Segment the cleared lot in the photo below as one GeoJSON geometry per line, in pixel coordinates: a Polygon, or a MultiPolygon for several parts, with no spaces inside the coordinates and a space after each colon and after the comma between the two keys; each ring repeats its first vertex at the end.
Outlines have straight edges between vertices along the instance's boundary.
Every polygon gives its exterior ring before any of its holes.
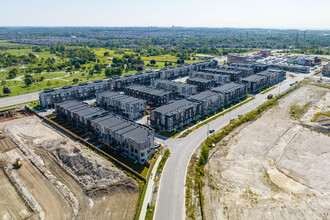
{"type": "Polygon", "coordinates": [[[327,111],[330,102],[328,89],[313,86],[304,86],[280,100],[279,104],[263,114],[260,118],[253,122],[245,124],[238,128],[210,152],[211,157],[206,168],[205,185],[202,190],[205,197],[205,213],[207,219],[325,219],[330,218],[330,168],[330,137],[326,134],[316,132],[302,125],[301,121],[311,121],[311,116],[320,111],[327,111]]]}
{"type": "MultiPolygon", "coordinates": [[[[36,117],[32,116],[3,122],[0,125],[0,129],[5,130],[6,142],[12,143],[16,146],[3,147],[2,154],[6,159],[2,166],[7,167],[7,171],[13,175],[18,198],[16,205],[0,206],[0,219],[9,217],[8,213],[17,213],[15,219],[31,217],[49,219],[133,219],[137,203],[139,190],[137,182],[125,174],[110,162],[59,132],[36,117]],[[20,169],[15,169],[12,165],[16,158],[20,158],[23,164],[20,169]],[[22,190],[17,190],[17,185],[21,186],[22,190]],[[36,209],[39,205],[40,209],[36,209]]],[[[0,174],[0,195],[4,194],[5,187],[15,189],[11,182],[0,174]]]]}

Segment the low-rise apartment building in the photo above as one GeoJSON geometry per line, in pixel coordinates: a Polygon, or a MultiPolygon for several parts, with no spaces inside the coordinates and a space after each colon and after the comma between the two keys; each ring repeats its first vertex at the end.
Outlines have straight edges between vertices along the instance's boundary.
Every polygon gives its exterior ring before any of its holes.
{"type": "Polygon", "coordinates": [[[113,89],[113,80],[109,79],[111,80],[99,80],[89,83],[82,83],[77,85],[71,86],[67,86],[57,89],[55,89],[45,90],[39,93],[39,98],[40,102],[43,107],[50,107],[54,106],[55,103],[57,103],[69,100],[77,99],[82,100],[84,99],[95,98],[96,94],[101,92],[108,91],[113,89]]]}
{"type": "Polygon", "coordinates": [[[207,90],[209,90],[213,87],[215,86],[215,80],[211,80],[199,78],[188,78],[187,81],[187,83],[193,85],[197,86],[197,91],[200,92],[207,90]]]}
{"type": "Polygon", "coordinates": [[[98,93],[96,96],[96,104],[101,107],[110,111],[114,111],[114,112],[130,119],[135,119],[144,116],[146,112],[146,107],[147,101],[142,99],[140,99],[126,95],[115,92],[107,91],[108,92],[98,93]]]}
{"type": "Polygon", "coordinates": [[[197,93],[197,86],[184,83],[176,82],[167,80],[163,80],[159,79],[157,80],[155,80],[152,84],[153,87],[157,89],[160,89],[173,92],[174,96],[178,97],[182,97],[185,98],[189,96],[194,95],[197,93]]]}
{"type": "Polygon", "coordinates": [[[56,115],[63,118],[72,124],[88,132],[92,132],[97,137],[99,141],[116,149],[120,153],[126,155],[142,164],[148,159],[153,152],[154,146],[154,130],[146,126],[139,124],[115,114],[112,114],[105,110],[91,106],[85,103],[74,100],[64,102],[55,104],[55,111],[56,115]]]}
{"type": "Polygon", "coordinates": [[[173,93],[169,91],[161,90],[143,86],[139,85],[135,85],[127,87],[126,87],[124,91],[126,95],[127,95],[142,99],[147,100],[147,104],[154,107],[159,106],[166,104],[171,100],[173,99],[173,93]]]}
{"type": "Polygon", "coordinates": [[[228,105],[232,103],[241,99],[245,98],[247,94],[247,87],[246,85],[232,82],[222,86],[216,87],[211,90],[213,92],[222,94],[224,96],[223,99],[224,105],[228,105]]]}
{"type": "Polygon", "coordinates": [[[202,107],[202,103],[189,101],[186,99],[182,99],[157,108],[152,110],[150,117],[150,122],[151,126],[155,127],[162,131],[166,130],[171,132],[171,131],[199,118],[201,113],[202,107]]]}

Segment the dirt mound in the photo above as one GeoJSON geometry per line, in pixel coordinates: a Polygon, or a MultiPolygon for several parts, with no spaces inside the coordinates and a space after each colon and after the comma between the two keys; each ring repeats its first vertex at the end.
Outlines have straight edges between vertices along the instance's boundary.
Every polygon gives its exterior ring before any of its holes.
{"type": "Polygon", "coordinates": [[[78,178],[79,182],[87,188],[98,186],[105,186],[121,180],[127,177],[126,175],[120,172],[112,167],[107,167],[100,163],[95,159],[90,158],[85,156],[82,150],[76,147],[66,148],[59,146],[52,153],[62,162],[65,167],[69,170],[78,178]]]}

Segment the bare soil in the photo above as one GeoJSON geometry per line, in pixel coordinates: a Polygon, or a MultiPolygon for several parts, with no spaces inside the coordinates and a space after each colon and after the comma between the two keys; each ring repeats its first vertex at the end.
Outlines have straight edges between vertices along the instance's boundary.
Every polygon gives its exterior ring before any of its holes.
{"type": "MultiPolygon", "coordinates": [[[[135,212],[139,191],[137,182],[117,168],[110,162],[69,138],[67,136],[46,124],[36,117],[32,116],[18,119],[5,121],[0,124],[0,129],[5,130],[6,136],[5,141],[11,144],[0,144],[1,156],[7,158],[1,160],[1,164],[12,164],[17,157],[21,158],[23,165],[20,169],[11,168],[9,172],[14,172],[17,177],[24,186],[25,190],[33,197],[44,213],[44,219],[133,219],[135,212]]],[[[25,197],[7,180],[0,174],[0,199],[5,194],[4,190],[10,187],[16,194],[19,199],[8,200],[8,206],[0,206],[0,218],[17,219],[35,218],[38,219],[42,214],[36,212],[24,199],[25,197]]]]}
{"type": "Polygon", "coordinates": [[[329,89],[312,86],[305,86],[291,93],[278,102],[279,104],[266,112],[256,121],[242,125],[215,147],[210,153],[211,157],[206,167],[206,174],[203,180],[207,183],[203,188],[205,199],[206,219],[330,219],[330,138],[328,134],[316,132],[302,125],[303,120],[310,121],[311,117],[321,109],[329,107],[329,89]],[[295,118],[290,115],[290,109],[293,104],[305,107],[301,118],[295,118]]]}

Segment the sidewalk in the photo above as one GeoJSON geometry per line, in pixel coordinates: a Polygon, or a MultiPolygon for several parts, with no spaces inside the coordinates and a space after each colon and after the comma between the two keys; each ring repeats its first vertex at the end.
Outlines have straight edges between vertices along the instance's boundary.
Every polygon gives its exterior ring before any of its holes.
{"type": "Polygon", "coordinates": [[[141,212],[139,218],[139,220],[144,220],[146,215],[148,204],[151,201],[153,188],[154,184],[154,179],[157,168],[163,156],[163,152],[158,158],[155,164],[151,173],[151,174],[147,188],[144,199],[141,212]]]}

